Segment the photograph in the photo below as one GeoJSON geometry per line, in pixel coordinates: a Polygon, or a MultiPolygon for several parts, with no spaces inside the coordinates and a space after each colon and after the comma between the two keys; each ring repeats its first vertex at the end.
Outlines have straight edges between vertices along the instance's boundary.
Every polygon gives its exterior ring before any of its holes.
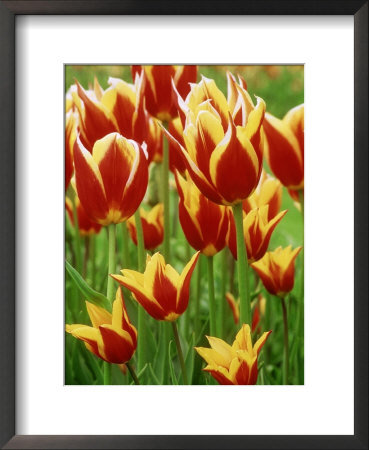
{"type": "Polygon", "coordinates": [[[304,385],[304,337],[304,297],[304,65],[73,65],[64,65],[65,189],[65,291],[64,302],[65,336],[64,385],[304,385]]]}

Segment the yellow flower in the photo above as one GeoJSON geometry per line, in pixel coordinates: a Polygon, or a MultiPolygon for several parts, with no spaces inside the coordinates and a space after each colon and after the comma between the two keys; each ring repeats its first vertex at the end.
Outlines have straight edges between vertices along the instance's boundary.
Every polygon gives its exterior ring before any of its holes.
{"type": "Polygon", "coordinates": [[[244,324],[238,333],[235,340],[231,346],[221,339],[214,337],[207,337],[211,348],[195,347],[196,351],[209,364],[203,369],[208,372],[222,385],[254,385],[257,381],[258,371],[257,360],[259,353],[271,331],[263,333],[254,345],[252,343],[250,325],[244,324]]]}

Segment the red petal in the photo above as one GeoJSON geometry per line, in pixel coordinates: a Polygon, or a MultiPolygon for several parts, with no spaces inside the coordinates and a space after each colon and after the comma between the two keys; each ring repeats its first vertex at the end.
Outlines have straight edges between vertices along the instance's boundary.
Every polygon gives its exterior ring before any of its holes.
{"type": "Polygon", "coordinates": [[[74,163],[75,169],[76,187],[80,201],[87,214],[94,220],[100,223],[104,220],[108,213],[108,207],[105,194],[104,189],[96,173],[90,164],[95,164],[90,154],[83,146],[81,142],[77,139],[74,145],[74,163]]]}

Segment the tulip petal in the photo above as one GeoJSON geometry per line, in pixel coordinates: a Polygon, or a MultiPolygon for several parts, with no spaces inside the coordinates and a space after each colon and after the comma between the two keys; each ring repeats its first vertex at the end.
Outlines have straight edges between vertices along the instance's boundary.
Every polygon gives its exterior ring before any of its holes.
{"type": "Polygon", "coordinates": [[[200,254],[200,252],[196,252],[198,253],[194,254],[183,270],[180,276],[178,284],[177,298],[176,303],[177,307],[176,310],[178,314],[182,314],[186,309],[188,304],[189,296],[189,290],[191,278],[192,274],[194,270],[200,254]]]}
{"type": "Polygon", "coordinates": [[[267,339],[272,331],[267,331],[269,332],[264,332],[263,334],[257,341],[254,345],[253,350],[254,354],[259,355],[259,354],[267,339]]]}
{"type": "Polygon", "coordinates": [[[258,159],[255,151],[251,143],[247,137],[244,129],[236,128],[230,119],[228,130],[224,138],[217,146],[210,158],[210,173],[212,181],[216,188],[228,204],[238,203],[248,197],[256,187],[260,170],[258,159]]]}
{"type": "Polygon", "coordinates": [[[297,106],[293,108],[284,116],[283,121],[290,127],[294,134],[297,138],[302,152],[302,156],[304,156],[304,104],[297,106]]]}
{"type": "Polygon", "coordinates": [[[126,362],[130,360],[135,350],[131,337],[126,331],[122,330],[118,330],[114,328],[110,325],[104,325],[99,327],[103,344],[102,348],[99,347],[100,352],[108,362],[116,364],[121,364],[126,362]]]}
{"type": "Polygon", "coordinates": [[[266,135],[268,143],[268,151],[267,153],[269,165],[274,173],[287,188],[298,189],[303,186],[304,173],[303,158],[299,144],[297,139],[288,125],[284,122],[267,113],[263,125],[266,135]]]}
{"type": "Polygon", "coordinates": [[[221,356],[221,357],[224,362],[224,364],[220,364],[228,368],[232,360],[236,355],[232,347],[224,341],[221,339],[215,337],[207,336],[207,339],[211,347],[217,354],[221,356]]]}
{"type": "Polygon", "coordinates": [[[103,181],[99,169],[92,156],[82,144],[78,137],[74,145],[74,160],[76,187],[77,193],[83,207],[88,215],[94,220],[99,223],[103,222],[108,212],[108,208],[103,181]]]}
{"type": "Polygon", "coordinates": [[[114,118],[103,105],[97,103],[91,100],[81,85],[76,81],[78,95],[84,104],[84,110],[79,109],[81,129],[81,132],[83,137],[84,143],[88,148],[91,151],[94,144],[97,140],[112,132],[117,131],[117,126],[114,118]]]}
{"type": "Polygon", "coordinates": [[[142,286],[138,285],[135,281],[130,278],[117,275],[110,275],[118,282],[132,292],[133,296],[138,303],[153,317],[157,320],[164,320],[166,313],[157,301],[153,298],[151,294],[146,291],[142,286]]]}
{"type": "Polygon", "coordinates": [[[94,328],[98,328],[100,325],[107,324],[111,324],[112,322],[112,315],[107,311],[103,308],[86,301],[86,306],[89,317],[94,328]]]}
{"type": "Polygon", "coordinates": [[[230,379],[228,371],[222,367],[218,366],[208,366],[203,369],[203,370],[209,372],[220,385],[232,385],[235,383],[230,379]]]}

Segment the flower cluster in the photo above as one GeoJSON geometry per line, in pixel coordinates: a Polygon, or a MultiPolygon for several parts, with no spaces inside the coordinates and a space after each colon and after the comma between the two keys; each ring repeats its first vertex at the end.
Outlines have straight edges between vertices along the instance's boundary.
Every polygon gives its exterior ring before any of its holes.
{"type": "Polygon", "coordinates": [[[297,106],[277,117],[261,96],[251,95],[245,77],[214,67],[215,78],[201,74],[202,68],[192,65],[137,65],[130,68],[130,81],[122,68],[111,66],[112,75],[86,86],[76,78],[66,93],[65,149],[65,204],[68,220],[66,255],[67,259],[66,311],[68,335],[84,342],[92,360],[74,351],[65,367],[74,383],[101,382],[101,375],[105,384],[117,382],[117,373],[112,372],[112,365],[120,366],[121,383],[128,384],[128,371],[136,383],[212,383],[242,385],[290,383],[293,377],[299,383],[303,351],[295,348],[296,367],[289,371],[289,319],[285,301],[290,301],[288,312],[297,315],[296,330],[301,345],[303,294],[295,289],[295,262],[300,261],[299,273],[303,274],[302,258],[296,259],[303,246],[296,246],[301,236],[291,238],[291,221],[287,233],[284,228],[292,202],[289,194],[303,214],[304,180],[304,105],[297,106]],[[195,371],[194,359],[200,356],[207,364],[202,371],[195,371]],[[273,296],[281,301],[282,311],[278,312],[273,296]],[[206,335],[210,348],[200,347],[206,335]],[[232,345],[228,343],[229,336],[236,336],[232,345]],[[265,354],[260,353],[268,338],[265,354]],[[125,75],[117,79],[118,69],[125,75]]]}

